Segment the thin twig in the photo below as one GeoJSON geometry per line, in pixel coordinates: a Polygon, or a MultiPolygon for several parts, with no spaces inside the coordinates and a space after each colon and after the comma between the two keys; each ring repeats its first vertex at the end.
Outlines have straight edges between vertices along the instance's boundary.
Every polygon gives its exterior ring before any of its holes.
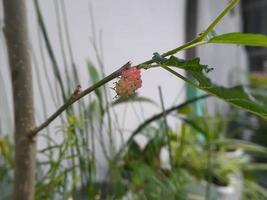
{"type": "Polygon", "coordinates": [[[162,108],[163,118],[164,127],[168,142],[167,145],[168,143],[169,157],[169,158],[171,166],[173,166],[173,156],[171,146],[171,140],[170,133],[167,120],[166,111],[164,104],[163,96],[161,87],[159,85],[158,90],[159,88],[159,93],[161,105],[162,108]]]}
{"type": "MultiPolygon", "coordinates": [[[[32,139],[37,135],[37,133],[47,126],[57,117],[72,104],[93,91],[102,86],[108,82],[119,76],[121,72],[124,68],[129,67],[131,63],[129,62],[123,66],[119,69],[112,73],[108,76],[93,85],[82,92],[78,95],[74,97],[72,96],[53,114],[42,124],[36,128],[28,134],[29,138],[32,139]]],[[[174,54],[182,50],[188,49],[202,44],[203,42],[200,37],[197,37],[197,38],[179,47],[162,54],[161,57],[166,57],[174,54]]],[[[154,63],[153,59],[146,61],[136,66],[142,69],[148,69],[150,64],[154,63]]],[[[40,19],[40,12],[38,12],[39,16],[39,21],[40,19]]],[[[38,6],[37,1],[35,0],[36,5],[38,6]]],[[[152,65],[152,67],[156,67],[154,66],[152,65]]],[[[42,26],[40,27],[43,28],[42,26]]],[[[168,67],[164,68],[165,69],[168,67]]]]}
{"type": "MultiPolygon", "coordinates": [[[[71,105],[86,95],[97,89],[120,75],[121,71],[126,68],[131,66],[131,62],[128,62],[120,68],[109,75],[88,88],[76,96],[74,97],[73,95],[69,98],[66,101],[58,110],[54,113],[43,123],[30,132],[28,135],[29,138],[32,139],[37,135],[37,133],[46,127],[56,118],[65,110],[71,105]]],[[[195,39],[190,42],[187,43],[178,48],[176,48],[172,50],[161,55],[163,57],[165,57],[173,54],[184,49],[186,49],[194,47],[192,44],[199,40],[195,39]]],[[[143,68],[147,69],[150,67],[146,66],[155,62],[151,59],[136,66],[141,69],[143,68]],[[142,67],[145,63],[146,67],[142,67]]]]}
{"type": "Polygon", "coordinates": [[[103,79],[91,86],[87,88],[87,89],[76,95],[72,95],[57,111],[53,114],[43,123],[41,125],[37,127],[28,134],[29,138],[32,139],[37,135],[37,133],[46,127],[56,118],[65,110],[71,105],[86,95],[90,93],[108,82],[112,80],[120,75],[122,70],[130,66],[131,65],[130,62],[128,62],[120,68],[109,75],[103,79]]]}

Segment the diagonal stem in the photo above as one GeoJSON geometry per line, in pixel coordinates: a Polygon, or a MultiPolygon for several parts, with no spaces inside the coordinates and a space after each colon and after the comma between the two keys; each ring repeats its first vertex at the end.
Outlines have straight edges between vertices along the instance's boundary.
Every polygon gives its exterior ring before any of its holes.
{"type": "Polygon", "coordinates": [[[40,131],[46,127],[56,118],[65,110],[71,105],[82,98],[83,97],[92,92],[101,86],[112,80],[120,75],[121,71],[126,68],[130,66],[130,62],[128,62],[120,68],[109,75],[103,79],[99,81],[85,90],[75,96],[73,95],[53,114],[43,123],[30,132],[28,136],[29,136],[30,139],[33,139],[38,133],[40,131]]]}

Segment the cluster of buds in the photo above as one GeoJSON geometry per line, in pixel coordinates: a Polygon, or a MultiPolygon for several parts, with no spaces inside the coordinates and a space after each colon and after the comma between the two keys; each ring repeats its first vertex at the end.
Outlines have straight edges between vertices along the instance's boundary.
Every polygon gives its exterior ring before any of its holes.
{"type": "Polygon", "coordinates": [[[120,79],[114,84],[116,84],[114,88],[118,96],[123,97],[127,97],[131,96],[135,93],[137,89],[141,88],[142,84],[141,75],[141,71],[139,68],[135,67],[129,67],[127,68],[122,70],[120,77],[120,79]]]}

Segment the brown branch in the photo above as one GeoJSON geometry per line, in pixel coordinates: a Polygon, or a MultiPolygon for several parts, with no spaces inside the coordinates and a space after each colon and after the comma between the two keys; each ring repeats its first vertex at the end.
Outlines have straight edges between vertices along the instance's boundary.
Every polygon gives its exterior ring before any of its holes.
{"type": "Polygon", "coordinates": [[[32,139],[43,129],[46,127],[53,121],[64,111],[70,106],[77,101],[83,97],[89,94],[98,88],[102,86],[120,75],[122,70],[126,68],[131,66],[131,64],[132,63],[128,62],[120,68],[101,80],[89,87],[85,90],[79,93],[71,96],[66,102],[44,122],[40,125],[31,131],[28,135],[29,138],[32,139]]]}

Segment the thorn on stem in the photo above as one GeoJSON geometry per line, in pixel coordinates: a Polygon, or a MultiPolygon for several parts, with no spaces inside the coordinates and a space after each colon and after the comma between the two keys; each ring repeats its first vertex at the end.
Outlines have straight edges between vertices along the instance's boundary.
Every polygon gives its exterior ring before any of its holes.
{"type": "Polygon", "coordinates": [[[81,84],[77,85],[71,97],[72,98],[78,97],[76,96],[79,95],[81,92],[81,85],[79,85],[81,84]]]}

